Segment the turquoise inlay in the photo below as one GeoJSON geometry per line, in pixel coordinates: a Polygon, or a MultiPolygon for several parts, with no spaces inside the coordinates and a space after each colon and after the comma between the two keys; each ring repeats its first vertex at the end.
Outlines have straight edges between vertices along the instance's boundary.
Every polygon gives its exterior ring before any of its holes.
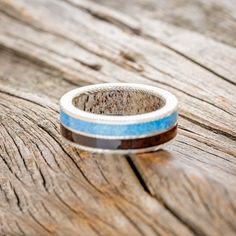
{"type": "Polygon", "coordinates": [[[161,132],[162,132],[172,127],[176,124],[177,118],[177,112],[174,113],[168,116],[161,119],[144,123],[134,124],[126,124],[122,125],[110,124],[101,124],[90,122],[85,121],[72,117],[61,111],[60,116],[61,121],[64,125],[73,130],[95,135],[116,136],[133,136],[146,135],[150,133],[161,132]]]}

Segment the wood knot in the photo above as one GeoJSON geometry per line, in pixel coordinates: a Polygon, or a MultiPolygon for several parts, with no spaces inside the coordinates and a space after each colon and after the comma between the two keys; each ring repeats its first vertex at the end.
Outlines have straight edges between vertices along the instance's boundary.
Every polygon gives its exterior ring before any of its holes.
{"type": "Polygon", "coordinates": [[[143,56],[135,52],[132,52],[120,51],[120,56],[122,56],[122,58],[126,60],[125,64],[130,68],[131,68],[136,71],[141,72],[145,71],[144,70],[143,66],[140,63],[142,57],[143,56]]]}
{"type": "Polygon", "coordinates": [[[136,62],[136,56],[138,56],[134,53],[122,51],[120,51],[120,55],[125,59],[132,62],[136,62]]]}

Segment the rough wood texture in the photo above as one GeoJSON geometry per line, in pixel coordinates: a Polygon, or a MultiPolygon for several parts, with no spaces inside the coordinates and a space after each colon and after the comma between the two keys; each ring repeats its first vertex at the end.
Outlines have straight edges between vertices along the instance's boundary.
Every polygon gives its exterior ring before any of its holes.
{"type": "MultiPolygon", "coordinates": [[[[148,12],[137,18],[134,13],[126,15],[123,11],[119,11],[85,0],[0,0],[0,171],[0,235],[139,235],[236,235],[236,129],[235,125],[236,105],[235,87],[236,83],[236,51],[234,41],[230,33],[216,37],[220,28],[214,29],[206,22],[195,22],[200,25],[206,24],[204,34],[213,36],[209,38],[196,32],[188,31],[186,25],[178,22],[179,27],[162,22],[163,18],[151,19],[148,12]],[[115,81],[151,84],[170,90],[178,96],[181,105],[179,122],[180,128],[178,138],[165,151],[131,156],[119,156],[97,155],[77,150],[62,143],[59,131],[58,99],[64,92],[84,84],[115,81]],[[225,41],[228,45],[220,42],[225,41]]],[[[232,19],[235,14],[233,7],[234,1],[217,1],[217,4],[231,10],[230,23],[235,24],[232,19]]],[[[194,1],[201,8],[208,6],[202,1],[194,1]]],[[[224,22],[220,16],[214,18],[214,22],[224,22]]],[[[176,9],[174,4],[169,10],[176,9]]]]}
{"type": "Polygon", "coordinates": [[[113,8],[132,15],[138,19],[146,16],[150,18],[157,19],[176,26],[198,32],[222,42],[236,47],[235,33],[236,29],[236,5],[234,0],[210,0],[206,1],[202,0],[196,0],[192,1],[184,0],[131,0],[133,1],[119,0],[114,1],[106,0],[93,0],[93,1],[113,8]]]}

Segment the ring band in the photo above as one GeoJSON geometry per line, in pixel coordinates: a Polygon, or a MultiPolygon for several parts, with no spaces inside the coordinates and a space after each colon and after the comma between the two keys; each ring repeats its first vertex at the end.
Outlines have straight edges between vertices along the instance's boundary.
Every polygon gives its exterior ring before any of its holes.
{"type": "Polygon", "coordinates": [[[84,150],[96,152],[129,153],[134,153],[157,150],[176,136],[177,132],[177,126],[178,112],[177,114],[178,101],[174,95],[162,89],[147,85],[126,83],[107,83],[103,84],[91,85],[75,89],[67,93],[61,98],[60,103],[61,134],[67,141],[79,148],[84,150]]]}

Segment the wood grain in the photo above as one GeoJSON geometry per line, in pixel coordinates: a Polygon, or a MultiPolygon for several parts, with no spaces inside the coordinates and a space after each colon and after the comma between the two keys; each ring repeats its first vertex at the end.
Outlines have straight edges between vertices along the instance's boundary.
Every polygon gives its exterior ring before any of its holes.
{"type": "Polygon", "coordinates": [[[185,0],[171,0],[167,1],[161,0],[138,0],[130,1],[120,0],[116,1],[102,0],[93,0],[94,2],[105,5],[118,10],[134,17],[141,20],[143,16],[154,19],[176,26],[193,31],[195,31],[212,38],[216,40],[235,47],[236,45],[235,37],[236,23],[235,19],[236,15],[236,6],[234,1],[230,0],[210,0],[206,1],[202,0],[189,1],[185,0]]]}
{"type": "Polygon", "coordinates": [[[214,37],[209,38],[202,34],[183,29],[156,19],[151,19],[147,13],[140,19],[89,1],[81,0],[36,0],[1,0],[0,5],[0,175],[0,235],[172,235],[236,235],[236,201],[236,131],[235,126],[236,104],[235,89],[236,79],[235,75],[236,49],[232,46],[222,43],[214,37]],[[114,81],[144,83],[164,88],[176,94],[180,101],[179,136],[165,151],[129,156],[97,155],[77,150],[63,143],[60,136],[59,128],[58,99],[66,91],[85,84],[114,81]]]}

